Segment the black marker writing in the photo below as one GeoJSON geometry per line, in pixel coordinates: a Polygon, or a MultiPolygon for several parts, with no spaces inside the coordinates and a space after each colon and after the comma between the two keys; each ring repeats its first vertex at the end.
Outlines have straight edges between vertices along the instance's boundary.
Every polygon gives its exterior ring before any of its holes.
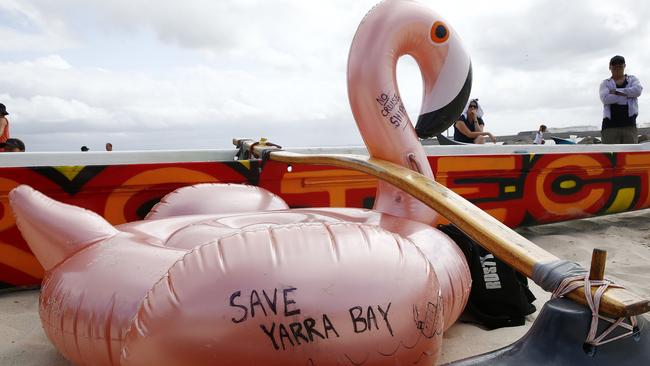
{"type": "Polygon", "coordinates": [[[231,307],[238,309],[238,311],[243,311],[243,313],[237,317],[231,317],[232,323],[240,323],[248,319],[249,313],[251,319],[262,315],[267,316],[274,314],[279,316],[278,311],[283,311],[284,316],[291,316],[300,314],[301,310],[297,306],[295,300],[291,297],[298,288],[293,287],[289,287],[282,289],[282,299],[284,302],[283,308],[278,309],[278,289],[274,288],[272,291],[262,290],[260,291],[253,289],[247,297],[243,295],[241,290],[236,291],[231,294],[229,303],[231,307]]]}
{"type": "Polygon", "coordinates": [[[391,303],[389,302],[387,307],[385,311],[382,309],[380,305],[377,306],[379,311],[380,312],[385,323],[388,328],[388,329],[390,333],[392,337],[393,335],[393,333],[392,328],[389,321],[388,320],[388,312],[390,311],[391,303]]]}
{"type": "Polygon", "coordinates": [[[333,336],[339,337],[339,334],[331,321],[327,315],[323,313],[320,325],[314,318],[307,318],[300,322],[293,322],[287,325],[280,323],[279,324],[273,323],[268,327],[264,325],[259,325],[262,330],[270,339],[275,350],[285,350],[290,346],[297,346],[313,342],[316,338],[324,339],[328,339],[333,336]]]}
{"type": "Polygon", "coordinates": [[[295,304],[295,301],[287,298],[287,294],[296,290],[298,290],[294,287],[289,288],[283,289],[284,301],[284,315],[286,316],[290,316],[300,314],[300,309],[296,309],[289,311],[288,312],[288,308],[289,304],[295,304]]]}
{"type": "Polygon", "coordinates": [[[251,291],[250,300],[250,306],[251,318],[255,318],[255,306],[259,306],[263,312],[266,317],[267,313],[256,290],[251,291]]]}
{"type": "MultiPolygon", "coordinates": [[[[376,330],[380,329],[377,319],[376,313],[372,306],[368,306],[365,310],[360,306],[353,306],[349,311],[355,333],[362,333],[368,331],[376,330]]],[[[378,311],[381,315],[390,334],[393,336],[392,328],[388,319],[388,314],[390,309],[391,303],[389,303],[385,311],[381,306],[377,306],[378,311]]]]}
{"type": "Polygon", "coordinates": [[[396,128],[404,124],[407,120],[407,115],[406,110],[398,94],[393,92],[391,98],[390,93],[383,92],[375,99],[380,106],[382,116],[388,119],[388,122],[392,124],[396,128]]]}
{"type": "Polygon", "coordinates": [[[267,303],[275,315],[276,314],[277,314],[276,308],[277,298],[277,288],[274,288],[273,295],[273,301],[270,300],[265,290],[262,291],[267,303]]]}
{"type": "Polygon", "coordinates": [[[230,297],[230,304],[232,307],[236,307],[242,309],[244,313],[241,318],[237,319],[233,318],[231,318],[234,323],[239,323],[247,319],[247,315],[248,311],[247,307],[244,306],[239,304],[235,304],[235,299],[241,295],[241,291],[235,291],[230,297]]]}

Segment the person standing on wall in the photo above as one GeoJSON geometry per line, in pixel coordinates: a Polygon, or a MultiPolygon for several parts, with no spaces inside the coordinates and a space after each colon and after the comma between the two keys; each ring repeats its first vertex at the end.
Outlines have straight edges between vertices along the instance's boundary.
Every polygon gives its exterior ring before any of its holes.
{"type": "MultiPolygon", "coordinates": [[[[9,113],[7,112],[6,107],[4,104],[0,103],[0,143],[5,143],[9,138],[9,122],[7,118],[6,117],[9,113]]],[[[3,148],[0,148],[0,151],[3,151],[3,148]]]]}
{"type": "Polygon", "coordinates": [[[636,120],[639,111],[638,104],[638,98],[641,94],[643,89],[639,81],[635,76],[625,74],[625,60],[623,56],[618,55],[611,58],[609,64],[609,69],[611,73],[611,77],[601,82],[599,91],[601,100],[603,104],[603,118],[601,132],[602,142],[605,144],[634,144],[638,143],[638,134],[636,120]]]}

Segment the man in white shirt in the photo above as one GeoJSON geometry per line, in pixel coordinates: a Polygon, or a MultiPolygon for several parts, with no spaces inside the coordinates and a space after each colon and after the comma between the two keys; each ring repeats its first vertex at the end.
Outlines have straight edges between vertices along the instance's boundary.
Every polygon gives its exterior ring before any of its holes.
{"type": "Polygon", "coordinates": [[[643,89],[639,81],[635,76],[624,74],[625,66],[626,66],[624,57],[618,55],[611,58],[609,65],[609,69],[611,72],[611,77],[600,83],[600,98],[603,104],[603,119],[601,131],[602,142],[606,144],[623,144],[638,143],[638,133],[636,123],[636,119],[638,115],[638,98],[641,94],[643,89]]]}

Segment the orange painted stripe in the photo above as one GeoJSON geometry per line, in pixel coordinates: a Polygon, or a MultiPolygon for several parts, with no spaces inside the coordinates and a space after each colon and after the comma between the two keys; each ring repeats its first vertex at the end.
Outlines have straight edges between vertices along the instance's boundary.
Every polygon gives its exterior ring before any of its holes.
{"type": "Polygon", "coordinates": [[[496,219],[501,222],[505,222],[507,216],[508,210],[507,208],[493,208],[491,209],[486,209],[485,211],[496,219]]]}
{"type": "Polygon", "coordinates": [[[636,168],[633,166],[637,165],[641,166],[646,169],[649,164],[650,166],[650,154],[629,154],[625,156],[625,168],[636,168]]]}
{"type": "Polygon", "coordinates": [[[438,169],[437,170],[438,174],[447,172],[466,171],[504,170],[513,170],[516,165],[516,160],[514,156],[504,157],[499,157],[492,156],[488,157],[443,157],[438,159],[437,164],[438,169]]]}
{"type": "Polygon", "coordinates": [[[455,187],[451,189],[456,193],[462,196],[467,195],[478,193],[480,192],[479,188],[475,187],[455,187]]]}
{"type": "Polygon", "coordinates": [[[322,186],[343,185],[347,186],[352,185],[359,185],[368,186],[376,183],[378,180],[364,177],[356,178],[346,178],[348,179],[340,178],[320,179],[306,178],[302,181],[304,186],[322,186]]]}
{"type": "Polygon", "coordinates": [[[130,178],[120,186],[114,188],[106,203],[104,211],[104,218],[113,225],[125,223],[128,222],[124,214],[124,209],[129,199],[143,190],[147,189],[149,185],[169,183],[192,184],[218,182],[217,178],[202,172],[185,168],[169,167],[145,171],[130,178]]]}
{"type": "Polygon", "coordinates": [[[34,255],[29,252],[24,251],[18,248],[2,242],[0,242],[0,263],[25,273],[35,278],[43,278],[44,274],[44,270],[34,255]]]}

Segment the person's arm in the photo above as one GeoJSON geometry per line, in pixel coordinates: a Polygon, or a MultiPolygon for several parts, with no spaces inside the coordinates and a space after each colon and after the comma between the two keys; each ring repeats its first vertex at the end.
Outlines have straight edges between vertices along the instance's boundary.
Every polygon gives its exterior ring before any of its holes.
{"type": "Polygon", "coordinates": [[[483,128],[484,124],[483,119],[478,116],[477,111],[476,109],[472,109],[467,112],[467,119],[469,123],[473,124],[474,128],[474,131],[479,132],[483,132],[483,128]]]}
{"type": "Polygon", "coordinates": [[[600,85],[599,94],[600,94],[600,98],[603,104],[614,104],[619,102],[620,100],[620,96],[610,93],[613,91],[612,90],[608,84],[608,80],[604,80],[600,85]]]}
{"type": "Polygon", "coordinates": [[[7,125],[7,121],[6,118],[2,117],[1,119],[0,117],[0,135],[2,135],[3,134],[5,129],[7,125]]]}
{"type": "Polygon", "coordinates": [[[484,124],[482,120],[480,119],[478,119],[476,123],[475,121],[475,127],[477,131],[483,132],[484,130],[484,124]]]}
{"type": "Polygon", "coordinates": [[[621,95],[625,96],[629,98],[636,98],[640,96],[642,92],[643,88],[640,83],[638,79],[634,76],[628,74],[628,86],[624,88],[617,88],[617,95],[621,95]]]}
{"type": "Polygon", "coordinates": [[[485,132],[485,136],[488,136],[494,144],[495,142],[496,144],[496,139],[491,133],[484,130],[485,123],[483,119],[481,117],[477,117],[476,128],[477,130],[481,132],[485,132]]]}

